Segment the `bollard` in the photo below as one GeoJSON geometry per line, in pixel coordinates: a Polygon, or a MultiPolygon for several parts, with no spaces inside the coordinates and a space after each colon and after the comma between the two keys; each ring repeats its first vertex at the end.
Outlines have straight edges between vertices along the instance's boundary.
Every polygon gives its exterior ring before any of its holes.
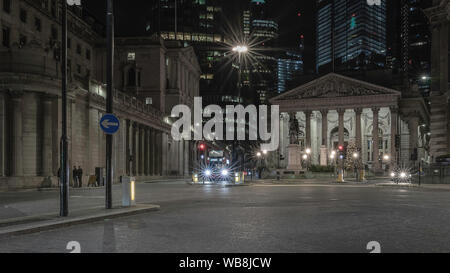
{"type": "Polygon", "coordinates": [[[192,178],[193,182],[194,183],[198,183],[199,182],[198,175],[199,174],[193,174],[192,178]]]}
{"type": "Polygon", "coordinates": [[[241,182],[240,181],[240,174],[241,173],[237,172],[235,174],[235,183],[241,182]]]}
{"type": "Polygon", "coordinates": [[[339,172],[337,182],[344,182],[344,173],[343,169],[340,169],[339,172]]]}
{"type": "Polygon", "coordinates": [[[361,169],[363,170],[360,170],[360,174],[359,177],[360,181],[358,182],[364,182],[365,180],[365,170],[361,169]]]}
{"type": "Polygon", "coordinates": [[[135,178],[133,177],[129,177],[126,176],[122,177],[122,206],[127,207],[134,206],[136,205],[135,198],[135,178]]]}

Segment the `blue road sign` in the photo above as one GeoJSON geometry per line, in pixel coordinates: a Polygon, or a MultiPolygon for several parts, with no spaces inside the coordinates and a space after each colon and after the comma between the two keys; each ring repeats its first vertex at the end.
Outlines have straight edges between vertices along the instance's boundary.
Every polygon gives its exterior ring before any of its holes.
{"type": "Polygon", "coordinates": [[[114,134],[118,131],[120,126],[120,122],[118,118],[115,115],[111,114],[106,114],[101,118],[100,123],[100,128],[107,134],[114,134]]]}

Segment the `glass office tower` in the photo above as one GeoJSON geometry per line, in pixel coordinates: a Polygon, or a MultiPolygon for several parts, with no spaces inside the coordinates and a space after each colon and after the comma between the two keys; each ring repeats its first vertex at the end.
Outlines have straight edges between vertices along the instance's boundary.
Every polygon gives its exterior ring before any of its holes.
{"type": "Polygon", "coordinates": [[[385,66],[386,54],[386,0],[382,0],[380,6],[367,4],[367,0],[318,0],[317,23],[317,50],[316,61],[317,71],[321,73],[335,71],[374,69],[385,66]]]}

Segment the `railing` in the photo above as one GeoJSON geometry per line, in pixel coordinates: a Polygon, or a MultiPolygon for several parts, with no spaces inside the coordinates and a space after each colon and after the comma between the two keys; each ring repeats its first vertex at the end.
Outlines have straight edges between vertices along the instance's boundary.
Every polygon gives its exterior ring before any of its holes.
{"type": "MultiPolygon", "coordinates": [[[[435,163],[437,164],[432,164],[423,166],[422,169],[420,177],[420,183],[423,184],[450,184],[450,164],[440,163],[435,163]]],[[[418,171],[417,174],[414,176],[413,183],[419,183],[419,180],[418,171]]]]}
{"type": "MultiPolygon", "coordinates": [[[[115,102],[119,103],[126,106],[150,115],[156,119],[163,121],[165,115],[161,110],[157,109],[150,105],[148,105],[143,101],[133,96],[128,95],[125,93],[117,89],[115,89],[113,93],[113,97],[115,102]]],[[[95,94],[104,98],[106,97],[106,90],[103,84],[94,80],[90,80],[90,85],[91,85],[89,89],[91,93],[95,94]]]]}

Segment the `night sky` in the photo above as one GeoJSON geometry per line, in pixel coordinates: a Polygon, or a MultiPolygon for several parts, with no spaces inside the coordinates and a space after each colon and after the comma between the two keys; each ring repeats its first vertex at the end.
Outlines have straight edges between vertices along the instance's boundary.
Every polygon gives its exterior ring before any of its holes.
{"type": "MultiPolygon", "coordinates": [[[[282,48],[291,48],[299,46],[300,36],[303,34],[305,38],[305,70],[311,70],[314,66],[314,51],[313,49],[315,37],[314,10],[314,1],[310,0],[267,0],[267,4],[271,13],[269,16],[279,23],[279,33],[278,46],[282,48]],[[297,13],[301,13],[300,18],[297,13]]],[[[142,28],[145,27],[146,17],[149,13],[151,1],[147,0],[115,0],[116,35],[121,36],[132,36],[142,32],[142,28]]],[[[101,22],[105,22],[106,1],[87,1],[85,0],[83,4],[89,12],[97,18],[101,22]]],[[[249,1],[247,0],[227,0],[225,6],[225,10],[235,10],[240,1],[249,1]]]]}

